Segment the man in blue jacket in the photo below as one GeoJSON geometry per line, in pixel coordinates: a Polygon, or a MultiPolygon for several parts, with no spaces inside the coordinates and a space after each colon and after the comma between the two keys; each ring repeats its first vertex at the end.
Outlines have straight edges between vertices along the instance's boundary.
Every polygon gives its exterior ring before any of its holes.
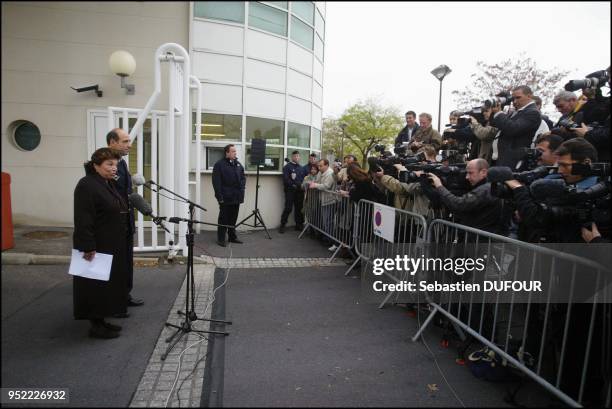
{"type": "MultiPolygon", "coordinates": [[[[220,208],[218,220],[218,224],[235,226],[238,216],[240,204],[244,202],[244,197],[246,181],[245,175],[243,167],[237,159],[237,151],[233,143],[224,147],[225,158],[216,162],[213,169],[212,180],[216,198],[219,204],[220,208]]],[[[243,243],[237,238],[235,228],[228,228],[219,226],[217,232],[217,244],[226,248],[226,230],[231,243],[243,243]]]]}
{"type": "Polygon", "coordinates": [[[304,169],[299,163],[300,159],[299,151],[296,150],[292,152],[292,161],[286,164],[283,169],[283,179],[285,198],[285,203],[283,212],[281,216],[281,224],[279,229],[279,233],[284,233],[289,214],[294,210],[295,230],[300,230],[303,228],[304,216],[302,212],[304,193],[301,186],[305,176],[304,169]]]}

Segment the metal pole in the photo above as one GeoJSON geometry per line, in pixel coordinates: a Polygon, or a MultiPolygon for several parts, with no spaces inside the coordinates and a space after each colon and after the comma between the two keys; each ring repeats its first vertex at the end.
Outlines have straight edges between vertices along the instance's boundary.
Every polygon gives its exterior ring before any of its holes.
{"type": "Polygon", "coordinates": [[[440,132],[441,116],[441,106],[442,88],[442,83],[443,79],[440,80],[439,99],[439,103],[438,122],[438,132],[440,132]]]}

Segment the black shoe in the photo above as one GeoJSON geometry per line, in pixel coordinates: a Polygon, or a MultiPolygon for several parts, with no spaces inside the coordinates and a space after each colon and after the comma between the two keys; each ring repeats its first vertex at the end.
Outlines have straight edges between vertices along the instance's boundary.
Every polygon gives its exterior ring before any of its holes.
{"type": "Polygon", "coordinates": [[[300,225],[296,225],[295,228],[296,231],[302,231],[304,227],[304,225],[302,224],[298,224],[300,225]]]}
{"type": "Polygon", "coordinates": [[[224,247],[226,247],[227,246],[225,242],[223,241],[217,240],[216,242],[219,246],[224,247]]]}
{"type": "Polygon", "coordinates": [[[103,321],[101,325],[108,329],[113,331],[118,332],[122,330],[122,328],[121,326],[109,323],[110,322],[103,321]]]}
{"type": "Polygon", "coordinates": [[[89,333],[89,337],[94,338],[106,339],[110,339],[119,337],[119,333],[108,328],[102,324],[100,325],[94,325],[90,328],[89,333]]]}
{"type": "Polygon", "coordinates": [[[243,242],[236,238],[234,239],[230,239],[228,240],[230,243],[243,244],[243,242]]]}
{"type": "Polygon", "coordinates": [[[127,318],[131,315],[127,312],[123,312],[125,313],[117,313],[112,316],[115,318],[127,318]]]}
{"type": "Polygon", "coordinates": [[[140,299],[132,298],[131,295],[128,299],[127,305],[131,307],[144,305],[144,300],[140,299]]]}
{"type": "Polygon", "coordinates": [[[279,233],[284,234],[285,232],[285,225],[281,225],[279,228],[279,233]]]}

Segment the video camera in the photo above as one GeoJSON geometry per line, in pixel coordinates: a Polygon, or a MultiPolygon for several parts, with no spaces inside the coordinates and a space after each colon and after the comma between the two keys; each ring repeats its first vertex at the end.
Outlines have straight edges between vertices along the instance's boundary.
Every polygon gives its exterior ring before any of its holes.
{"type": "Polygon", "coordinates": [[[509,180],[516,180],[525,185],[529,185],[535,181],[544,177],[550,174],[551,170],[556,170],[556,167],[548,166],[540,166],[528,171],[518,172],[513,172],[509,167],[498,166],[489,168],[487,179],[491,184],[491,194],[494,196],[505,199],[510,199],[513,197],[512,190],[504,183],[509,180]]]}
{"type": "Polygon", "coordinates": [[[434,190],[431,179],[428,178],[427,173],[432,173],[439,177],[443,185],[451,192],[456,195],[462,195],[471,189],[466,177],[465,164],[459,164],[452,166],[446,166],[442,164],[434,163],[429,164],[417,164],[406,166],[408,171],[402,171],[398,178],[400,182],[409,183],[419,182],[421,185],[425,194],[434,190]],[[416,175],[415,171],[422,171],[421,177],[416,175]]]}
{"type": "Polygon", "coordinates": [[[608,70],[601,70],[592,73],[588,75],[583,79],[574,80],[570,80],[564,87],[566,91],[574,91],[584,89],[595,89],[600,88],[604,85],[609,82],[608,70]]]}
{"type": "Polygon", "coordinates": [[[540,180],[533,183],[530,188],[532,196],[546,212],[545,223],[550,224],[561,223],[570,221],[575,222],[590,229],[591,222],[595,222],[602,230],[608,230],[610,226],[610,206],[611,190],[609,181],[602,181],[587,189],[578,191],[575,187],[566,185],[563,180],[540,180]]]}

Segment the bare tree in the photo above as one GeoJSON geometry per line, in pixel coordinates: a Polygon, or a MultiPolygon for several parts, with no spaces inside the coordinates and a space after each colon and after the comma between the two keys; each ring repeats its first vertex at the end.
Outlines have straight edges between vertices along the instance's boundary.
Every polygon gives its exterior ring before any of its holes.
{"type": "Polygon", "coordinates": [[[481,104],[483,100],[502,91],[510,91],[518,85],[528,85],[534,93],[542,99],[543,113],[551,114],[555,113],[552,101],[555,94],[563,88],[559,82],[571,72],[557,68],[547,69],[539,68],[534,60],[522,53],[516,58],[510,58],[499,63],[491,64],[481,61],[476,62],[478,72],[471,75],[473,82],[462,90],[452,91],[458,108],[462,110],[467,110],[481,104]]]}

